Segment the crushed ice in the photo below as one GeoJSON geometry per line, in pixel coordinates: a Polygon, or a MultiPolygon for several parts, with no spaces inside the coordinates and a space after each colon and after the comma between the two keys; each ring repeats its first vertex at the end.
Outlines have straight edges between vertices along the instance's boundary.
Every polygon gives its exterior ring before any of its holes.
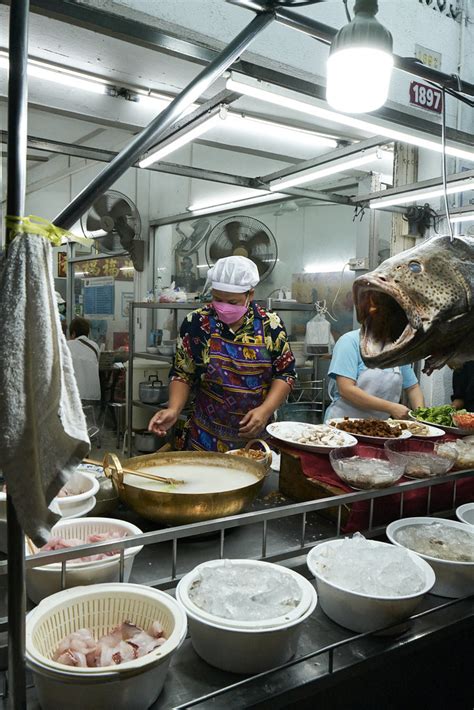
{"type": "Polygon", "coordinates": [[[408,525],[398,530],[395,535],[396,541],[400,544],[418,553],[445,560],[463,562],[474,562],[474,534],[468,530],[465,531],[442,523],[428,523],[417,525],[408,525]]]}
{"type": "Polygon", "coordinates": [[[404,550],[390,545],[378,545],[356,533],[353,537],[344,539],[339,546],[332,545],[324,547],[319,554],[315,565],[319,574],[328,581],[347,590],[373,596],[394,597],[416,594],[425,586],[425,578],[420,570],[404,550]]]}
{"type": "Polygon", "coordinates": [[[194,604],[206,612],[219,617],[241,621],[264,620],[283,616],[299,604],[301,597],[301,591],[298,584],[290,575],[279,571],[277,565],[273,568],[258,567],[250,565],[236,565],[226,560],[222,565],[215,567],[204,567],[190,589],[189,595],[194,604]]]}

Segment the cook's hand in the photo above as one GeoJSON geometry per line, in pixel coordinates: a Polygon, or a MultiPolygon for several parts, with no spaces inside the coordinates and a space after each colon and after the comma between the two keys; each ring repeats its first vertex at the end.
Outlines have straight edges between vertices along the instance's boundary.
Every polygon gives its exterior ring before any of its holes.
{"type": "Polygon", "coordinates": [[[251,438],[262,432],[266,425],[270,416],[269,411],[262,407],[258,407],[249,411],[240,422],[239,435],[247,438],[251,438]]]}
{"type": "Polygon", "coordinates": [[[147,429],[159,436],[164,436],[169,429],[176,423],[179,414],[173,409],[165,409],[157,412],[150,421],[147,429]]]}
{"type": "Polygon", "coordinates": [[[402,404],[394,403],[390,409],[390,416],[395,419],[404,419],[408,417],[409,408],[402,404]]]}

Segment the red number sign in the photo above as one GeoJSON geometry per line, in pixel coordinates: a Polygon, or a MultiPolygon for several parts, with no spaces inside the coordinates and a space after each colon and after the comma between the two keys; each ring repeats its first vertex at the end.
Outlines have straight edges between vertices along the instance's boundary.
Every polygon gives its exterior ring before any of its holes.
{"type": "Polygon", "coordinates": [[[413,81],[410,85],[409,98],[410,103],[414,105],[436,113],[441,113],[442,109],[442,94],[441,90],[435,88],[425,84],[413,81]]]}

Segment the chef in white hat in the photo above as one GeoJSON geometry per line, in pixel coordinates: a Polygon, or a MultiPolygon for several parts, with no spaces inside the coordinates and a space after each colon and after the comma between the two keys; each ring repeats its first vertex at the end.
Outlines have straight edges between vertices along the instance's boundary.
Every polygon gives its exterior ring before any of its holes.
{"type": "Polygon", "coordinates": [[[259,281],[258,269],[251,260],[243,256],[231,256],[218,260],[208,273],[208,283],[211,287],[212,303],[188,314],[181,327],[173,366],[171,370],[168,408],[160,411],[150,420],[149,429],[161,437],[175,424],[191,393],[195,395],[193,413],[186,427],[185,448],[192,450],[225,451],[246,445],[244,440],[263,434],[266,426],[276,409],[286,400],[295,379],[295,360],[288,343],[286,330],[278,315],[267,311],[253,301],[254,290],[259,281]]]}

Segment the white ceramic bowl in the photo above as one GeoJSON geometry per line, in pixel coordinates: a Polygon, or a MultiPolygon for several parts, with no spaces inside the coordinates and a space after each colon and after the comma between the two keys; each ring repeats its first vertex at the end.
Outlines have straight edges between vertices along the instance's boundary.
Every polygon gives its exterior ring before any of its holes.
{"type": "Polygon", "coordinates": [[[171,657],[183,642],[187,631],[186,615],[178,603],[165,592],[141,585],[129,584],[103,584],[90,587],[80,587],[58,593],[41,602],[26,618],[26,659],[34,678],[39,703],[44,710],[104,710],[109,707],[115,710],[144,710],[154,703],[162,690],[171,657]],[[52,660],[52,656],[62,638],[81,628],[89,628],[96,639],[127,619],[146,629],[156,620],[163,626],[168,641],[146,656],[123,664],[98,668],[85,668],[65,666],[52,660]]]}
{"type": "MultiPolygon", "coordinates": [[[[365,632],[372,631],[402,622],[412,614],[423,598],[426,593],[430,591],[435,581],[435,576],[430,566],[416,555],[407,550],[407,552],[419,569],[425,579],[425,584],[421,591],[411,595],[391,597],[373,596],[349,590],[329,581],[321,575],[317,569],[316,564],[321,555],[327,548],[340,546],[344,541],[340,539],[320,543],[310,551],[307,557],[307,566],[316,579],[316,584],[320,606],[328,617],[340,625],[356,632],[365,632]]],[[[369,541],[375,546],[384,545],[388,547],[388,543],[369,541]]]]}
{"type": "Polygon", "coordinates": [[[258,575],[258,568],[276,566],[279,572],[289,574],[297,581],[302,593],[300,605],[290,614],[273,620],[269,619],[261,622],[240,622],[211,615],[194,605],[189,597],[189,588],[196,579],[204,566],[218,566],[224,564],[226,560],[216,560],[200,564],[180,581],[176,590],[176,597],[187,613],[192,644],[198,655],[211,665],[226,671],[249,674],[262,672],[284,663],[295,654],[303,623],[314,611],[317,601],[315,588],[301,575],[287,568],[256,560],[231,560],[232,564],[254,566],[258,575]]]}
{"type": "MultiPolygon", "coordinates": [[[[474,562],[460,562],[444,560],[419,553],[415,553],[421,558],[427,561],[436,574],[436,582],[431,591],[433,595],[455,598],[474,593],[474,562]]],[[[387,526],[386,535],[393,544],[403,547],[396,539],[396,533],[402,528],[409,525],[427,524],[437,522],[469,532],[471,528],[464,523],[437,518],[425,517],[412,517],[392,522],[387,526]]]]}
{"type": "Polygon", "coordinates": [[[84,515],[92,509],[95,505],[95,496],[99,490],[100,486],[99,482],[93,474],[83,471],[76,470],[69,479],[65,486],[75,494],[62,497],[56,496],[53,500],[54,505],[57,505],[60,515],[64,518],[72,518],[84,515]]]}
{"type": "Polygon", "coordinates": [[[467,503],[458,507],[456,510],[456,515],[459,521],[466,524],[474,526],[474,502],[472,503],[467,503]]]}
{"type": "MultiPolygon", "coordinates": [[[[115,582],[119,581],[120,558],[118,554],[96,561],[87,562],[67,561],[66,566],[65,589],[84,585],[115,582]]],[[[129,536],[142,534],[141,530],[136,526],[127,522],[110,518],[92,517],[59,521],[52,529],[52,536],[61,537],[67,540],[73,538],[85,539],[88,535],[109,532],[116,532],[125,533],[129,536]]],[[[26,569],[26,585],[28,597],[37,604],[43,599],[48,596],[61,591],[61,563],[57,562],[40,567],[26,569]]],[[[143,545],[124,549],[124,583],[129,581],[135,556],[142,550],[143,545]]],[[[25,554],[31,554],[27,545],[25,554]]]]}

